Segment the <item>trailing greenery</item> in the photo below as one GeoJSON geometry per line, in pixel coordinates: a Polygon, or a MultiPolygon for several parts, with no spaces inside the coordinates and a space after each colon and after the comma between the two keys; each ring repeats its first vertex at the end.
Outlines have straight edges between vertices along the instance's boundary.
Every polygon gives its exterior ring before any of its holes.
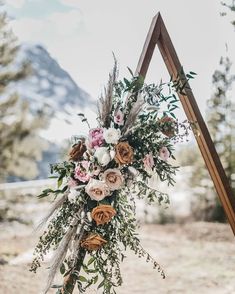
{"type": "MultiPolygon", "coordinates": [[[[122,284],[120,264],[125,257],[125,251],[129,248],[139,257],[143,257],[165,278],[164,272],[157,261],[142,247],[137,233],[136,204],[136,199],[145,199],[148,203],[169,204],[168,195],[159,191],[157,187],[160,181],[164,181],[169,185],[175,185],[174,177],[179,167],[173,165],[175,144],[186,138],[191,127],[189,123],[178,121],[174,112],[178,108],[176,94],[176,90],[183,96],[187,86],[188,79],[192,78],[196,75],[192,72],[181,79],[182,73],[168,83],[153,84],[147,85],[141,76],[136,77],[131,72],[131,78],[116,82],[117,72],[116,63],[113,72],[110,76],[107,88],[100,100],[97,119],[99,126],[89,131],[88,137],[77,136],[69,154],[69,160],[51,166],[51,172],[57,179],[57,189],[46,189],[40,194],[39,198],[53,195],[55,199],[54,205],[44,221],[47,225],[47,229],[43,233],[35,250],[35,257],[31,269],[35,273],[46,253],[52,248],[56,251],[50,267],[48,283],[45,289],[45,294],[52,285],[53,279],[58,268],[64,277],[64,282],[60,285],[54,285],[58,294],[71,293],[76,285],[81,293],[85,293],[87,288],[95,284],[106,294],[116,293],[116,288],[122,284]]],[[[89,124],[83,113],[79,114],[83,122],[89,124]]]]}

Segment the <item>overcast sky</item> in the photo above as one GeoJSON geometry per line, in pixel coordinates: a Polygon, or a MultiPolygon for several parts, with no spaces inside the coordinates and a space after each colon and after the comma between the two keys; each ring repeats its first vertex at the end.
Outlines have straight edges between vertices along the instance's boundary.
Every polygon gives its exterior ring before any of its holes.
{"type": "MultiPolygon", "coordinates": [[[[228,46],[228,53],[234,60],[235,44],[234,40],[235,33],[228,17],[221,17],[219,13],[225,10],[221,5],[219,0],[128,0],[18,0],[7,0],[7,10],[13,19],[12,24],[15,33],[21,41],[39,43],[45,46],[53,57],[57,60],[64,69],[68,71],[77,83],[95,98],[99,95],[107,79],[107,75],[113,64],[112,50],[115,54],[120,64],[120,76],[128,75],[126,68],[128,66],[134,70],[136,66],[153,16],[160,10],[182,64],[186,70],[194,70],[198,75],[191,85],[203,115],[205,110],[205,102],[211,93],[211,77],[219,62],[220,56],[226,54],[225,46],[226,42],[228,46]]],[[[148,75],[148,81],[158,82],[161,78],[168,80],[165,67],[160,57],[158,50],[156,50],[148,75]]]]}

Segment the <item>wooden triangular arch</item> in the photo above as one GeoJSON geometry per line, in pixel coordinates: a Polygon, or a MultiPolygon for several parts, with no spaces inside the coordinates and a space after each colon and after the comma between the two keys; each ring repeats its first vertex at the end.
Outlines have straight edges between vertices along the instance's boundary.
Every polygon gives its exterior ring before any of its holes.
{"type": "MultiPolygon", "coordinates": [[[[180,99],[186,115],[189,121],[196,122],[199,133],[195,137],[204,160],[224,209],[234,234],[235,236],[235,197],[232,192],[229,182],[208,130],[197,104],[196,100],[189,86],[184,89],[186,95],[182,95],[178,93],[180,99]]],[[[170,75],[174,77],[181,71],[182,67],[164,23],[160,13],[158,13],[153,19],[136,69],[136,75],[140,74],[145,78],[156,44],[160,51],[167,68],[170,75]]]]}

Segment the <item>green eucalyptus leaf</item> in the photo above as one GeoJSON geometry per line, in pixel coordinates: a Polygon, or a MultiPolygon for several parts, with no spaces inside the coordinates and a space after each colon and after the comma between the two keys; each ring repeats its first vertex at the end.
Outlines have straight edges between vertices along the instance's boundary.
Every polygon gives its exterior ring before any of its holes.
{"type": "Polygon", "coordinates": [[[85,277],[80,275],[79,277],[78,275],[78,280],[82,282],[88,282],[88,281],[85,277]]]}
{"type": "Polygon", "coordinates": [[[95,261],[95,257],[91,257],[88,262],[87,265],[88,266],[91,264],[95,261]]]}
{"type": "Polygon", "coordinates": [[[65,270],[65,266],[63,262],[60,268],[60,273],[63,275],[64,274],[66,269],[65,270]]]}
{"type": "Polygon", "coordinates": [[[97,289],[99,289],[104,286],[105,280],[105,279],[98,285],[97,289]]]}
{"type": "Polygon", "coordinates": [[[130,87],[130,83],[131,84],[125,77],[124,80],[124,81],[127,87],[130,87]]]}
{"type": "Polygon", "coordinates": [[[96,275],[93,279],[93,284],[96,284],[98,280],[98,275],[96,275]]]}
{"type": "Polygon", "coordinates": [[[133,72],[128,66],[127,68],[133,78],[134,75],[133,72]]]}
{"type": "Polygon", "coordinates": [[[176,119],[176,117],[174,113],[172,112],[170,112],[170,115],[174,118],[176,119]]]}
{"type": "Polygon", "coordinates": [[[57,187],[60,188],[60,186],[61,186],[63,182],[63,178],[59,178],[57,182],[57,187]]]}
{"type": "Polygon", "coordinates": [[[52,284],[51,288],[58,289],[58,288],[62,288],[64,286],[62,285],[55,285],[57,284],[53,285],[52,284]]]}

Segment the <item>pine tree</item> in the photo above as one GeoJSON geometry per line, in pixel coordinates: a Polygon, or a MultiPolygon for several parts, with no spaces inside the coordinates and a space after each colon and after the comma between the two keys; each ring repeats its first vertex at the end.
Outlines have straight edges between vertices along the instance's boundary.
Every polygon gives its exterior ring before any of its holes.
{"type": "Polygon", "coordinates": [[[28,178],[35,178],[37,175],[37,165],[36,161],[40,160],[42,151],[45,147],[38,135],[38,130],[44,126],[46,122],[43,112],[39,112],[33,116],[29,113],[29,107],[27,102],[20,99],[16,93],[14,93],[14,85],[19,81],[27,77],[30,73],[30,68],[29,64],[23,62],[20,67],[16,67],[16,59],[19,48],[17,44],[17,40],[13,33],[9,28],[8,23],[8,19],[6,13],[0,11],[0,97],[0,182],[5,180],[10,176],[14,176],[27,179],[28,178]]]}
{"type": "Polygon", "coordinates": [[[222,70],[216,70],[213,76],[213,84],[215,88],[214,95],[208,101],[208,124],[210,131],[218,152],[220,156],[227,175],[232,183],[232,175],[235,171],[234,159],[234,155],[235,150],[233,150],[235,137],[234,129],[235,127],[235,97],[231,97],[229,92],[235,79],[235,75],[232,75],[230,72],[232,64],[228,57],[224,58],[221,58],[220,63],[222,70]]]}
{"type": "MultiPolygon", "coordinates": [[[[226,6],[227,10],[226,11],[221,13],[221,16],[227,16],[227,11],[228,9],[233,15],[235,11],[235,0],[228,0],[226,1],[222,1],[221,3],[225,8],[226,6]]],[[[235,29],[235,20],[233,19],[231,22],[231,23],[235,29]]],[[[234,16],[232,17],[234,18],[234,16]]]]}

